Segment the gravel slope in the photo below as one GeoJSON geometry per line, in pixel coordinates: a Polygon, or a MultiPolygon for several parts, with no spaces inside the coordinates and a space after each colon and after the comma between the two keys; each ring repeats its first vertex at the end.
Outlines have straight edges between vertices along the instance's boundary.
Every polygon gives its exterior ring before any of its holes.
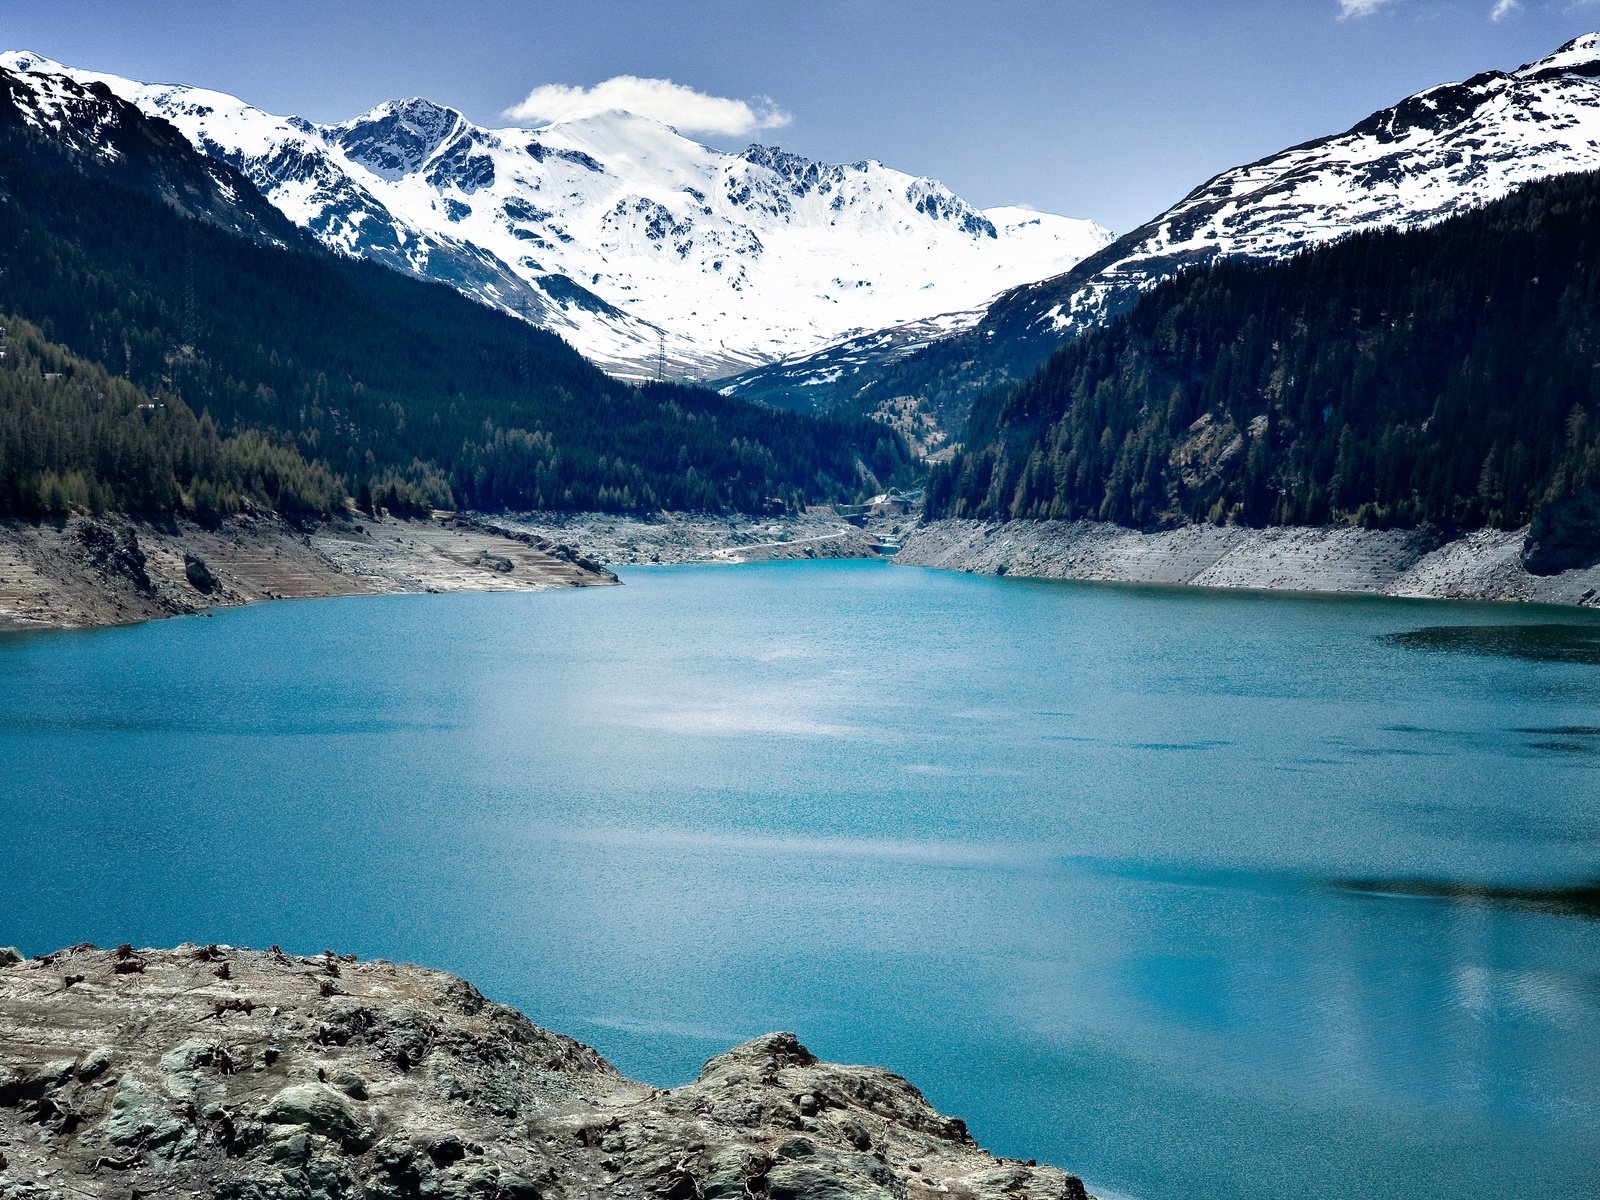
{"type": "Polygon", "coordinates": [[[1526,532],[1478,531],[1450,539],[1433,530],[1369,530],[1352,527],[1256,529],[1205,525],[1148,533],[1097,522],[984,522],[949,519],[912,527],[895,562],[971,572],[1046,578],[1158,583],[1230,588],[1367,593],[1397,596],[1516,601],[1600,607],[1600,566],[1545,576],[1529,574],[1520,558],[1526,532]]]}

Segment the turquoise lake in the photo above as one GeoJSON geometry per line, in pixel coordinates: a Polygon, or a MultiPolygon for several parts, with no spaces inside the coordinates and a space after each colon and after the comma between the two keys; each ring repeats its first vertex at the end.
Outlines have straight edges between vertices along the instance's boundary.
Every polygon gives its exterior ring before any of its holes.
{"type": "Polygon", "coordinates": [[[275,604],[129,628],[0,637],[0,941],[37,954],[68,944],[219,942],[416,961],[458,972],[539,1022],[592,1043],[628,1073],[662,1085],[688,1080],[709,1055],[768,1029],[791,1029],[824,1058],[877,1063],[905,1074],[995,1152],[1059,1162],[1105,1194],[1156,1200],[1381,1195],[1396,1200],[1508,1193],[1536,1200],[1594,1200],[1600,1174],[1600,618],[1552,609],[992,580],[865,562],[623,570],[624,587],[534,594],[394,597],[275,604]]]}

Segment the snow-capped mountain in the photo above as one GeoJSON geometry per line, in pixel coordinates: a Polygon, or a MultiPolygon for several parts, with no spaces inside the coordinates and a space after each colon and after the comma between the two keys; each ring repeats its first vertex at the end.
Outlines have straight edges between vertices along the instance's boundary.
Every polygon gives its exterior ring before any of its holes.
{"type": "Polygon", "coordinates": [[[1091,222],[1012,209],[976,210],[942,185],[871,162],[827,165],[758,144],[734,155],[703,146],[656,122],[621,111],[592,112],[533,130],[480,128],[452,109],[420,98],[388,102],[350,121],[330,126],[268,114],[231,96],[189,87],[147,84],[65,67],[26,52],[0,56],[6,69],[98,83],[179,129],[198,149],[246,174],[283,213],[329,246],[444,282],[558,332],[589,357],[620,375],[652,375],[663,352],[669,372],[712,378],[870,330],[976,306],[1010,286],[1060,273],[1109,242],[1110,234],[1091,222]]]}
{"type": "MultiPolygon", "coordinates": [[[[1021,286],[994,301],[976,327],[925,349],[928,376],[948,376],[956,362],[974,387],[1032,368],[1075,330],[1105,321],[1131,306],[1142,292],[1181,270],[1224,257],[1272,259],[1367,228],[1423,226],[1502,197],[1527,181],[1600,168],[1600,34],[1572,40],[1547,58],[1510,72],[1489,72],[1421,92],[1337,135],[1321,138],[1216,176],[1164,213],[1058,277],[1021,286]]],[[[916,389],[907,346],[917,342],[882,330],[773,367],[759,368],[731,382],[727,391],[777,401],[807,397],[824,407],[860,396],[897,359],[906,360],[895,387],[916,389]]]]}
{"type": "Polygon", "coordinates": [[[1313,141],[1214,177],[1158,218],[1116,242],[1088,285],[1052,296],[1049,282],[1005,298],[997,313],[1066,331],[1100,319],[1105,308],[1118,308],[1127,289],[1143,290],[1180,269],[1223,257],[1271,259],[1366,228],[1423,226],[1502,197],[1530,180],[1600,168],[1600,35],[1591,34],[1566,44],[1553,55],[1512,72],[1485,72],[1465,81],[1433,87],[1373,115],[1343,134],[1313,141]]]}

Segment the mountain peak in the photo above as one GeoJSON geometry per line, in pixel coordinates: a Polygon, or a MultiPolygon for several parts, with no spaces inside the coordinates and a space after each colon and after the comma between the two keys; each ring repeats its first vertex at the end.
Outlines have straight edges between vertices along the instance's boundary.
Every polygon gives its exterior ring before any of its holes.
{"type": "Polygon", "coordinates": [[[573,112],[528,132],[535,142],[581,154],[621,169],[623,163],[655,163],[654,169],[665,169],[665,164],[673,163],[685,169],[715,152],[661,121],[621,108],[595,108],[573,112]]]}
{"type": "Polygon", "coordinates": [[[658,120],[621,108],[594,108],[580,110],[564,115],[536,128],[536,134],[559,133],[568,139],[601,146],[627,144],[643,139],[668,137],[678,141],[691,142],[674,127],[658,120]]]}
{"type": "Polygon", "coordinates": [[[645,116],[628,109],[617,107],[596,107],[576,110],[553,119],[538,127],[540,129],[562,128],[586,125],[619,125],[626,126],[639,125],[667,129],[677,132],[673,127],[654,118],[645,116]]]}
{"type": "Polygon", "coordinates": [[[415,170],[428,160],[467,123],[458,110],[418,96],[382,102],[357,118],[328,128],[326,132],[351,160],[385,178],[393,179],[415,170]]]}
{"type": "Polygon", "coordinates": [[[343,124],[352,125],[385,121],[398,121],[423,127],[462,120],[462,114],[457,110],[424,97],[414,96],[408,98],[385,100],[366,112],[343,124]]]}
{"type": "Polygon", "coordinates": [[[31,51],[21,50],[0,52],[0,68],[17,72],[60,72],[64,70],[61,65],[31,51]]]}
{"type": "Polygon", "coordinates": [[[1520,68],[1516,73],[1519,77],[1530,78],[1561,74],[1600,75],[1600,31],[1579,36],[1565,43],[1549,56],[1520,68]]]}

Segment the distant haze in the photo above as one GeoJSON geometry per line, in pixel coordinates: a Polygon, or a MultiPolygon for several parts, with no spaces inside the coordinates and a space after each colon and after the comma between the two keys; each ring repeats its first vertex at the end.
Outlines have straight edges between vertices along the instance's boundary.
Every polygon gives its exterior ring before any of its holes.
{"type": "Polygon", "coordinates": [[[904,170],[939,178],[976,205],[1022,204],[1129,229],[1222,169],[1348,125],[1412,91],[1484,70],[1513,68],[1600,24],[1596,0],[1157,0],[995,0],[805,0],[587,0],[572,2],[400,0],[243,5],[187,0],[135,6],[122,0],[83,0],[67,5],[0,0],[0,41],[69,63],[148,80],[184,82],[227,90],[271,111],[339,121],[389,98],[419,94],[458,107],[476,122],[502,124],[589,102],[612,107],[620,96],[657,106],[652,115],[683,113],[685,131],[723,148],[761,140],[831,162],[876,158],[904,170]]]}

